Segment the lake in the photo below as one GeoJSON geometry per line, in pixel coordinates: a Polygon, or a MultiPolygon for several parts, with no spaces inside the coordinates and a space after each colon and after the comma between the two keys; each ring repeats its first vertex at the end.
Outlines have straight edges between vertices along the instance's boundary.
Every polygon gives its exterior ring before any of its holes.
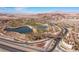
{"type": "Polygon", "coordinates": [[[27,26],[21,26],[23,27],[11,28],[5,28],[4,30],[8,32],[17,32],[23,34],[29,33],[33,32],[32,29],[27,26]]]}

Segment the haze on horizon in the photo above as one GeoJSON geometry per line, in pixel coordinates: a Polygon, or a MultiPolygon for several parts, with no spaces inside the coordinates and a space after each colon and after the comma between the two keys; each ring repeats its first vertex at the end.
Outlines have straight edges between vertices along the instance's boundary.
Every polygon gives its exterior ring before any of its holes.
{"type": "Polygon", "coordinates": [[[42,13],[55,12],[74,12],[79,13],[79,7],[0,7],[0,13],[42,13]]]}

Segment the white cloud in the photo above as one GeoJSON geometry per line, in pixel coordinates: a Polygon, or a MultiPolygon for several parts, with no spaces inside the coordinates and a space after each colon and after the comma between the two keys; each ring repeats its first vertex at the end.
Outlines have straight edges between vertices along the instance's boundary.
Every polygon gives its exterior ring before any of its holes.
{"type": "Polygon", "coordinates": [[[15,11],[23,11],[25,9],[22,7],[17,7],[16,6],[15,11]]]}
{"type": "Polygon", "coordinates": [[[28,8],[30,7],[16,7],[15,10],[16,13],[34,13],[28,8]]]}
{"type": "Polygon", "coordinates": [[[22,13],[26,12],[27,8],[23,7],[16,7],[15,10],[16,13],[22,13]]]}

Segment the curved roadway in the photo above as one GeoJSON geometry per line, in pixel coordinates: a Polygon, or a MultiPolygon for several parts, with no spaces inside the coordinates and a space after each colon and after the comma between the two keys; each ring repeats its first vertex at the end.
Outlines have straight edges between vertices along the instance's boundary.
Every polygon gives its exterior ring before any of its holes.
{"type": "Polygon", "coordinates": [[[56,42],[54,46],[50,51],[53,51],[57,48],[62,51],[64,51],[58,47],[59,44],[63,37],[64,38],[65,37],[68,31],[68,29],[64,27],[63,27],[61,32],[55,40],[56,42]]]}
{"type": "MultiPolygon", "coordinates": [[[[59,44],[63,37],[64,38],[65,37],[68,31],[68,29],[64,27],[60,28],[63,29],[61,31],[55,39],[56,42],[54,46],[49,52],[52,51],[54,51],[59,44]]],[[[58,49],[61,50],[63,49],[58,49]]],[[[52,42],[52,41],[51,40],[51,42],[52,42]]]]}

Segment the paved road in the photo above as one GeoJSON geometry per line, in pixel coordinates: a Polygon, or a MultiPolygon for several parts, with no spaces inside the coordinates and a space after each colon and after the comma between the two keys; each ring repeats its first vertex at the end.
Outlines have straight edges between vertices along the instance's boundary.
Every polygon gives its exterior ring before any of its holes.
{"type": "Polygon", "coordinates": [[[9,52],[9,51],[2,48],[0,48],[0,52],[9,52]]]}
{"type": "Polygon", "coordinates": [[[62,49],[61,50],[59,46],[58,46],[63,37],[66,36],[66,35],[68,31],[66,28],[62,28],[62,31],[61,32],[56,39],[56,42],[52,50],[50,51],[63,51],[64,52],[62,49]]]}
{"type": "Polygon", "coordinates": [[[9,51],[1,47],[3,47],[0,43],[0,52],[9,52],[9,51]]]}
{"type": "MultiPolygon", "coordinates": [[[[62,51],[61,49],[60,50],[58,46],[63,37],[67,34],[68,31],[66,28],[62,28],[62,30],[61,33],[58,35],[58,37],[55,39],[56,40],[56,43],[55,46],[53,47],[53,49],[50,50],[55,52],[56,51],[57,52],[58,51],[59,52],[59,51],[62,51]]],[[[7,46],[4,46],[0,44],[0,51],[8,52],[8,49],[9,51],[19,51],[17,49],[14,50],[13,48],[12,49],[11,48],[10,49],[7,46]],[[5,47],[6,47],[6,48],[5,47]],[[4,48],[5,48],[5,49],[4,48]],[[5,50],[6,49],[6,50],[5,50]]]]}
{"type": "Polygon", "coordinates": [[[16,49],[17,48],[13,48],[5,45],[0,44],[0,52],[11,52],[9,51],[14,52],[22,52],[20,51],[24,52],[24,51],[16,49]]]}

